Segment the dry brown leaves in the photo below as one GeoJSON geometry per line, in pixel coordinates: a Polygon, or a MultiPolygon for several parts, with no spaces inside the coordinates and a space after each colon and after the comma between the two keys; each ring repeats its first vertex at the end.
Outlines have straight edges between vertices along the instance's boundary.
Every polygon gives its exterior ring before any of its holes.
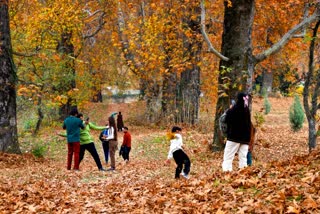
{"type": "MultiPolygon", "coordinates": [[[[146,157],[147,150],[138,149],[137,144],[157,134],[154,130],[141,132],[136,132],[132,129],[135,144],[132,151],[132,161],[128,164],[123,163],[117,156],[117,170],[113,172],[99,172],[89,154],[86,155],[79,172],[65,170],[66,152],[61,150],[61,159],[37,159],[28,154],[18,155],[0,153],[0,213],[217,213],[221,214],[232,213],[320,213],[320,177],[319,173],[320,151],[315,151],[311,154],[305,154],[305,133],[293,134],[282,125],[282,134],[275,128],[270,121],[276,115],[270,115],[263,130],[260,135],[258,144],[255,148],[255,159],[254,166],[230,173],[222,173],[221,168],[222,153],[213,153],[208,150],[211,134],[204,135],[187,129],[184,140],[189,147],[187,151],[192,161],[191,175],[189,180],[173,180],[175,166],[173,162],[168,166],[163,165],[166,154],[161,152],[152,159],[146,157]],[[265,147],[262,141],[267,141],[270,147],[265,147]]],[[[167,145],[157,144],[161,149],[156,151],[167,151],[167,145]]],[[[165,130],[157,133],[165,137],[165,130]]],[[[275,123],[280,126],[284,121],[275,123]]],[[[237,157],[234,164],[237,169],[237,157]]],[[[97,146],[100,154],[102,149],[97,146]]]]}

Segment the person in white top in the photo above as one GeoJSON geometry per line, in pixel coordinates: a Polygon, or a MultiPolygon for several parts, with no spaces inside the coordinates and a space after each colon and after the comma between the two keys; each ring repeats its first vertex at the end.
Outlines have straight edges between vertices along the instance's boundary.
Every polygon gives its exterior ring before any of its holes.
{"type": "Polygon", "coordinates": [[[181,134],[182,130],[180,127],[174,126],[171,131],[172,132],[172,136],[170,142],[170,147],[166,163],[168,164],[170,163],[170,159],[173,157],[177,165],[175,174],[175,178],[178,179],[180,178],[180,173],[182,172],[182,176],[187,179],[189,178],[189,175],[191,163],[189,158],[185,152],[183,150],[183,142],[181,134]],[[183,169],[183,173],[182,170],[182,168],[183,169]]]}

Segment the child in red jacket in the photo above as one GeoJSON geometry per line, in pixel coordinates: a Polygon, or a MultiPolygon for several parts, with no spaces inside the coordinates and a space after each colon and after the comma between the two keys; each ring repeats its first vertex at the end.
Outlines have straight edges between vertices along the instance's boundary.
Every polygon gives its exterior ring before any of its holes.
{"type": "Polygon", "coordinates": [[[131,150],[131,135],[128,131],[128,127],[123,127],[124,134],[123,137],[123,142],[121,148],[121,152],[122,150],[121,154],[124,160],[127,162],[129,161],[129,154],[131,150]]]}

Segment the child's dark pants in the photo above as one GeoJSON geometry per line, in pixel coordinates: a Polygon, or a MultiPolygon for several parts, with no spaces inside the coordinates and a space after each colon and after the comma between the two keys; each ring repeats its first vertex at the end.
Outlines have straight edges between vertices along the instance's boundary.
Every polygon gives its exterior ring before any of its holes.
{"type": "Polygon", "coordinates": [[[185,174],[188,175],[190,171],[190,167],[191,163],[189,158],[185,153],[183,150],[180,149],[173,152],[173,157],[177,165],[176,171],[175,174],[175,178],[179,178],[182,171],[182,169],[185,174]],[[183,165],[184,165],[184,169],[183,170],[183,165]]]}

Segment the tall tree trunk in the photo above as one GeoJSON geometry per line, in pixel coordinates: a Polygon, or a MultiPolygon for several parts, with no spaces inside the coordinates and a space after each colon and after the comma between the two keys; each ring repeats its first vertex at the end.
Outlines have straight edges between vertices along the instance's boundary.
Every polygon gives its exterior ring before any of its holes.
{"type": "MultiPolygon", "coordinates": [[[[65,79],[62,82],[60,86],[57,90],[58,90],[63,94],[67,94],[67,92],[76,88],[75,74],[74,51],[74,47],[71,41],[72,36],[72,32],[65,32],[63,33],[62,33],[60,42],[58,43],[57,50],[60,53],[64,54],[66,57],[65,69],[62,71],[65,79]],[[72,57],[68,58],[66,58],[70,56],[72,57]]],[[[62,119],[68,116],[71,109],[76,107],[76,103],[74,99],[72,97],[68,96],[67,97],[67,102],[61,106],[59,110],[60,118],[62,119]]]]}
{"type": "Polygon", "coordinates": [[[317,111],[320,107],[320,105],[318,102],[318,98],[320,95],[320,69],[319,65],[315,72],[315,66],[314,59],[317,36],[317,32],[319,28],[320,24],[320,20],[318,20],[313,30],[313,34],[309,49],[309,66],[308,72],[306,75],[306,79],[304,87],[303,96],[303,102],[306,115],[308,121],[309,133],[309,140],[308,144],[310,153],[316,146],[317,133],[316,126],[316,119],[317,111]],[[311,97],[311,102],[309,102],[309,97],[311,97]],[[313,91],[311,93],[310,91],[313,87],[313,91]]]}
{"type": "Polygon", "coordinates": [[[254,0],[232,0],[232,7],[229,7],[227,1],[225,1],[224,29],[222,39],[222,55],[228,57],[229,61],[221,60],[220,63],[220,72],[218,80],[219,86],[219,91],[222,92],[218,98],[216,108],[214,129],[213,150],[215,151],[219,151],[223,149],[223,139],[219,127],[219,118],[222,114],[230,105],[230,99],[235,99],[237,92],[247,90],[251,84],[254,65],[252,53],[252,38],[251,40],[252,27],[254,16],[254,0]],[[249,79],[244,79],[244,73],[249,75],[249,79]]]}
{"type": "Polygon", "coordinates": [[[263,74],[262,85],[261,92],[259,93],[264,93],[268,94],[272,92],[273,76],[273,71],[268,71],[267,69],[263,69],[263,74]]]}
{"type": "Polygon", "coordinates": [[[193,7],[187,8],[190,10],[188,15],[184,18],[183,22],[188,26],[188,28],[192,33],[191,37],[184,37],[184,49],[185,57],[187,60],[187,64],[189,64],[185,70],[181,73],[181,77],[179,85],[178,98],[178,108],[180,117],[178,122],[181,122],[189,124],[194,124],[198,123],[199,115],[200,86],[200,68],[198,65],[201,60],[201,55],[203,39],[198,35],[201,35],[201,7],[197,4],[193,7]],[[194,17],[194,14],[199,14],[198,16],[194,17]]]}
{"type": "MultiPolygon", "coordinates": [[[[164,119],[165,117],[167,123],[175,123],[179,122],[177,117],[178,115],[176,111],[177,109],[177,103],[176,99],[177,95],[177,74],[174,72],[170,72],[170,71],[166,74],[164,74],[163,79],[163,86],[162,91],[163,89],[162,106],[162,114],[164,119]]],[[[165,65],[169,70],[170,68],[165,65]]]]}
{"type": "MultiPolygon", "coordinates": [[[[37,110],[38,118],[35,129],[33,133],[34,136],[36,136],[40,129],[44,116],[42,109],[42,98],[40,95],[38,98],[37,106],[37,110]]],[[[43,86],[41,89],[42,92],[43,88],[43,86]]]]}
{"type": "Polygon", "coordinates": [[[1,87],[0,92],[0,151],[4,152],[15,153],[21,153],[18,142],[17,127],[16,104],[16,74],[12,54],[12,50],[10,32],[8,6],[8,0],[0,0],[0,83],[1,87]]]}

